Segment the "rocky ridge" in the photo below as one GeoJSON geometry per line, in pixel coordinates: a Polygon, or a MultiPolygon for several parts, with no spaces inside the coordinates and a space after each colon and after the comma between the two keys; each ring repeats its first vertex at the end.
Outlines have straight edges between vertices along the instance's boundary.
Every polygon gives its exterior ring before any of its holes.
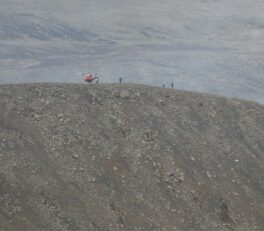
{"type": "Polygon", "coordinates": [[[0,85],[0,230],[85,230],[98,231],[139,230],[150,231],[157,230],[178,231],[182,230],[209,231],[213,230],[262,231],[264,226],[264,143],[264,107],[256,103],[202,94],[130,84],[114,85],[42,84],[27,84],[23,85],[0,85]]]}

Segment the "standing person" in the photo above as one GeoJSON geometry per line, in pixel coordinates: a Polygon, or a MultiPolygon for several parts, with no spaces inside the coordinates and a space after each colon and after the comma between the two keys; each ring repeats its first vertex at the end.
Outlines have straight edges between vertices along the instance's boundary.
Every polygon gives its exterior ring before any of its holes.
{"type": "Polygon", "coordinates": [[[94,79],[95,81],[96,79],[96,84],[100,83],[99,82],[99,77],[98,79],[97,74],[96,72],[94,79]]]}

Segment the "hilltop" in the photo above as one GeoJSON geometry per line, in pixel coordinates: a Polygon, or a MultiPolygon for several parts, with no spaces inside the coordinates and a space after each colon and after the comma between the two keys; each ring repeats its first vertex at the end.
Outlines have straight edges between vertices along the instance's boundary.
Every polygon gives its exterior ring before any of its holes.
{"type": "Polygon", "coordinates": [[[264,104],[264,43],[264,15],[263,0],[184,0],[165,1],[141,0],[110,0],[89,0],[89,2],[82,0],[1,0],[0,17],[0,84],[14,83],[39,82],[82,83],[81,72],[98,73],[101,83],[117,83],[119,77],[123,77],[124,82],[131,82],[156,86],[169,85],[173,82],[175,87],[180,90],[184,90],[209,93],[255,101],[264,104]]]}
{"type": "Polygon", "coordinates": [[[71,84],[23,84],[19,85],[0,85],[0,230],[16,231],[23,230],[117,231],[121,230],[168,231],[209,231],[213,230],[220,231],[262,231],[264,226],[264,107],[256,103],[211,95],[129,84],[119,85],[109,84],[89,85],[71,84]]]}

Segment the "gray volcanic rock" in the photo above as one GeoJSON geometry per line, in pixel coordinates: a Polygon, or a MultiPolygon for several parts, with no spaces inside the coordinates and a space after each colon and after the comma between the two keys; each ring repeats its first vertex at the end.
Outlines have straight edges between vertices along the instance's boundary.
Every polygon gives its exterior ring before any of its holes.
{"type": "Polygon", "coordinates": [[[0,93],[0,230],[67,230],[116,231],[121,230],[168,231],[193,230],[198,231],[225,230],[248,231],[257,230],[262,231],[264,226],[264,107],[255,103],[195,93],[135,85],[88,85],[32,84],[28,85],[1,85],[0,93]]]}

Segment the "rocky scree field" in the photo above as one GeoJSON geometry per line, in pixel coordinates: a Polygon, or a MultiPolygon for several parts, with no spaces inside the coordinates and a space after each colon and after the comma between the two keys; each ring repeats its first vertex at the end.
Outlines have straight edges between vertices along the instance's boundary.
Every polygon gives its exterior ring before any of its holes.
{"type": "Polygon", "coordinates": [[[256,103],[202,94],[128,84],[114,85],[44,84],[0,85],[0,230],[9,231],[25,230],[114,231],[124,230],[165,231],[209,231],[213,230],[230,231],[263,231],[264,224],[264,107],[256,103]]]}

